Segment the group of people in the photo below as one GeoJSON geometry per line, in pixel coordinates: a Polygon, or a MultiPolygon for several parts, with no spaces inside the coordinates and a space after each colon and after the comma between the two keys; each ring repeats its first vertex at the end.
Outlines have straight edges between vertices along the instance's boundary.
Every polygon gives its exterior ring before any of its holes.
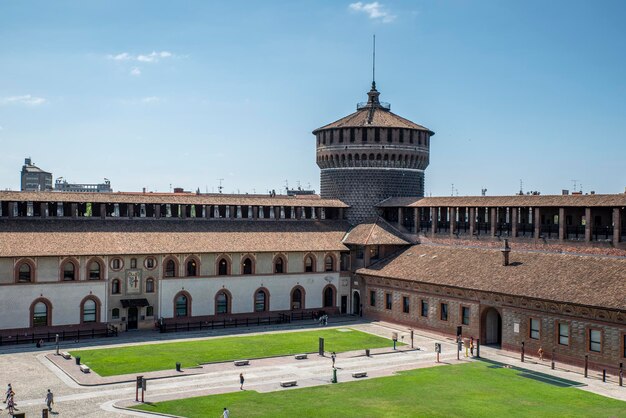
{"type": "Polygon", "coordinates": [[[326,326],[328,323],[328,316],[327,314],[323,314],[325,315],[321,315],[318,319],[318,323],[319,321],[320,326],[326,326]]]}
{"type": "MultiPolygon", "coordinates": [[[[6,390],[5,399],[3,402],[7,405],[7,409],[10,415],[14,415],[14,411],[18,410],[16,407],[17,405],[15,401],[15,393],[11,384],[9,383],[6,390]]],[[[48,389],[45,399],[46,405],[47,405],[48,411],[52,411],[52,406],[54,403],[54,396],[50,389],[48,389]]]]}

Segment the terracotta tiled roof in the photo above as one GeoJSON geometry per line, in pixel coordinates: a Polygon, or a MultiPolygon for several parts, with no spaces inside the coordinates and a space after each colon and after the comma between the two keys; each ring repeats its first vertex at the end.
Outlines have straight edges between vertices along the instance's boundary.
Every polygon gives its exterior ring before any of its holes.
{"type": "Polygon", "coordinates": [[[351,229],[343,240],[343,244],[364,245],[409,245],[410,243],[402,237],[402,233],[397,230],[382,218],[378,217],[377,219],[370,222],[362,223],[351,229]]]}
{"type": "Polygon", "coordinates": [[[145,203],[176,204],[223,205],[281,206],[330,207],[344,208],[349,206],[337,199],[321,199],[316,195],[304,197],[298,197],[280,196],[272,197],[261,195],[197,194],[193,193],[89,193],[45,192],[34,192],[0,191],[0,201],[62,202],[85,203],[133,203],[138,204],[145,203]]]}
{"type": "Polygon", "coordinates": [[[335,251],[348,250],[341,242],[349,225],[339,221],[256,221],[158,220],[82,220],[43,220],[35,222],[23,220],[0,220],[0,257],[9,257],[89,255],[238,252],[335,251]]]}
{"type": "Polygon", "coordinates": [[[551,207],[559,206],[566,207],[595,207],[606,206],[610,207],[621,206],[626,206],[626,194],[589,194],[585,195],[523,195],[501,196],[470,196],[448,197],[425,197],[421,198],[399,197],[394,197],[384,200],[376,206],[380,207],[436,207],[440,206],[457,207],[551,207]]]}
{"type": "Polygon", "coordinates": [[[510,266],[502,266],[502,253],[497,250],[420,245],[415,245],[405,250],[394,258],[357,271],[359,274],[400,279],[532,298],[582,305],[611,308],[626,311],[626,258],[618,258],[569,255],[549,253],[513,251],[510,254],[510,266]]]}
{"type": "Polygon", "coordinates": [[[410,121],[385,109],[379,108],[374,108],[371,123],[369,123],[370,108],[364,108],[334,122],[321,127],[312,132],[314,134],[318,131],[326,129],[335,128],[365,127],[404,128],[426,131],[430,132],[430,136],[435,134],[427,128],[410,121]]]}

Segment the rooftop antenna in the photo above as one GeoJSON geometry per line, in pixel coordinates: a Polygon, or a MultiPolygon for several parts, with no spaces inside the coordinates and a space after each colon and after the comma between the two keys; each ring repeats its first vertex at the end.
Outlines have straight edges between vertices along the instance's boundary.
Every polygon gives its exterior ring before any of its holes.
{"type": "Polygon", "coordinates": [[[521,178],[520,180],[520,188],[519,195],[523,195],[523,182],[521,178]]]}
{"type": "Polygon", "coordinates": [[[570,180],[573,182],[573,190],[576,191],[577,189],[577,184],[579,180],[575,179],[570,180]]]}
{"type": "Polygon", "coordinates": [[[222,178],[216,180],[220,181],[219,182],[218,191],[221,195],[223,188],[222,183],[224,179],[222,178]]]}
{"type": "Polygon", "coordinates": [[[375,50],[376,46],[375,37],[375,33],[373,36],[373,56],[372,75],[372,86],[375,90],[375,50]]]}

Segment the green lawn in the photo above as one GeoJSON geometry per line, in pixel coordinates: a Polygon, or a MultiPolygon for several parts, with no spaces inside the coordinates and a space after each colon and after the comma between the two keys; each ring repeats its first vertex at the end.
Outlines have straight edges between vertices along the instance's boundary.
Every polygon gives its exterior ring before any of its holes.
{"type": "Polygon", "coordinates": [[[103,376],[108,376],[171,369],[175,369],[175,362],[180,362],[183,368],[196,366],[200,364],[240,359],[257,358],[304,353],[318,352],[318,337],[325,338],[325,350],[339,352],[369,348],[392,347],[392,340],[354,330],[342,331],[335,329],[320,329],[313,331],[278,333],[272,333],[250,336],[231,336],[204,340],[153,344],[106,349],[71,351],[72,356],[81,356],[81,363],[88,365],[95,372],[103,376]]]}
{"type": "Polygon", "coordinates": [[[487,363],[477,362],[468,364],[436,367],[402,372],[396,376],[308,388],[262,393],[247,391],[142,405],[136,409],[190,417],[219,417],[223,407],[228,407],[233,417],[452,417],[626,417],[626,403],[568,387],[559,387],[520,376],[518,371],[501,368],[489,368],[487,363]]]}

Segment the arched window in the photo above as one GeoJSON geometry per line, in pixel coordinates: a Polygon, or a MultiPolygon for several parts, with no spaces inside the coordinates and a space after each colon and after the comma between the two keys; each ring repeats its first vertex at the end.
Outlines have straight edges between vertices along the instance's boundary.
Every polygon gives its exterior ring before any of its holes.
{"type": "Polygon", "coordinates": [[[170,259],[166,262],[165,269],[165,277],[176,277],[176,263],[174,260],[170,259]]]}
{"type": "Polygon", "coordinates": [[[219,260],[218,265],[218,275],[228,275],[229,273],[229,264],[226,258],[223,258],[219,260]]]}
{"type": "Polygon", "coordinates": [[[148,278],[146,281],[146,293],[154,293],[155,289],[155,283],[153,278],[148,278]]]}
{"type": "Polygon", "coordinates": [[[333,287],[329,286],[325,288],[323,295],[323,307],[334,307],[335,303],[334,302],[334,291],[333,287]]]}
{"type": "Polygon", "coordinates": [[[299,287],[294,287],[291,293],[291,309],[294,310],[304,309],[304,291],[299,287]]]}
{"type": "Polygon", "coordinates": [[[120,312],[119,308],[113,308],[112,311],[112,315],[111,313],[112,319],[119,319],[119,316],[120,312]]]}
{"type": "Polygon", "coordinates": [[[325,258],[325,270],[326,272],[330,272],[335,271],[334,260],[334,259],[331,255],[327,255],[325,258]]]}
{"type": "Polygon", "coordinates": [[[187,276],[197,276],[197,263],[195,259],[192,259],[187,262],[187,276]]]}
{"type": "Polygon", "coordinates": [[[96,302],[92,299],[88,299],[84,301],[83,306],[83,323],[94,322],[96,322],[96,314],[97,306],[96,302]]]}
{"type": "Polygon", "coordinates": [[[76,268],[73,262],[69,261],[64,264],[62,269],[63,273],[63,280],[66,281],[71,281],[76,280],[76,268]]]}
{"type": "Polygon", "coordinates": [[[188,299],[186,295],[181,294],[176,298],[175,303],[175,316],[178,317],[187,317],[188,315],[188,299]]]}
{"type": "Polygon", "coordinates": [[[243,260],[242,267],[242,274],[248,274],[246,275],[253,274],[253,264],[252,260],[248,257],[247,257],[243,260]]]}
{"type": "Polygon", "coordinates": [[[216,305],[216,314],[225,314],[229,313],[229,297],[227,293],[223,291],[220,291],[216,296],[215,301],[216,305]]]}
{"type": "Polygon", "coordinates": [[[281,274],[285,272],[285,262],[282,256],[277,256],[274,261],[274,273],[277,274],[281,274]]]}
{"type": "Polygon", "coordinates": [[[33,310],[33,327],[46,326],[49,324],[48,318],[48,305],[42,301],[35,303],[33,310]]]}
{"type": "Polygon", "coordinates": [[[94,260],[94,261],[90,262],[89,267],[89,279],[92,280],[100,280],[101,278],[101,266],[99,262],[94,260]]]}
{"type": "Polygon", "coordinates": [[[313,257],[310,255],[309,255],[305,257],[305,272],[314,272],[315,270],[315,263],[313,257]]]}
{"type": "Polygon", "coordinates": [[[115,279],[112,281],[111,288],[111,293],[114,294],[120,294],[121,292],[121,283],[119,279],[115,279]]]}
{"type": "Polygon", "coordinates": [[[30,264],[26,262],[24,262],[18,266],[18,281],[21,282],[31,282],[32,280],[32,270],[30,264]]]}
{"type": "Polygon", "coordinates": [[[265,312],[267,309],[267,294],[265,290],[261,289],[259,289],[255,294],[255,300],[254,311],[257,312],[265,312]]]}

